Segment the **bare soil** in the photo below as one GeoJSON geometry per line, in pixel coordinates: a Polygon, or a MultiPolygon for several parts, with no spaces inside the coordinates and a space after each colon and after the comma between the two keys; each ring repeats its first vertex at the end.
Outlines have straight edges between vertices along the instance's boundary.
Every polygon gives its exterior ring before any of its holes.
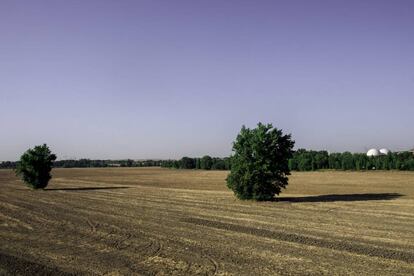
{"type": "Polygon", "coordinates": [[[102,169],[57,169],[53,171],[53,178],[46,190],[31,191],[9,170],[0,170],[0,275],[268,275],[414,275],[414,172],[322,172],[295,173],[291,176],[288,189],[274,202],[239,201],[225,186],[226,171],[199,171],[152,168],[106,168],[102,169]]]}

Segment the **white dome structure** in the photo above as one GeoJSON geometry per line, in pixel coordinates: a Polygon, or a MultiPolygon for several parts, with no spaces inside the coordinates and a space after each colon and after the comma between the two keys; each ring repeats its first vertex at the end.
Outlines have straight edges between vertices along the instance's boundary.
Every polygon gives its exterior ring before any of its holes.
{"type": "Polygon", "coordinates": [[[380,154],[380,152],[376,149],[371,149],[367,152],[367,156],[370,157],[375,156],[379,156],[380,154]]]}
{"type": "Polygon", "coordinates": [[[390,153],[390,150],[386,148],[383,148],[379,150],[380,154],[387,155],[390,153]]]}

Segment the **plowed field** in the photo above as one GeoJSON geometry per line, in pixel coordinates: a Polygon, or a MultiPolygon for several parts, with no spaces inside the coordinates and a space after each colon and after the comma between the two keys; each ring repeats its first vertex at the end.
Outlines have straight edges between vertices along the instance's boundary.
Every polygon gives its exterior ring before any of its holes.
{"type": "Polygon", "coordinates": [[[52,181],[45,191],[32,191],[16,178],[11,170],[0,170],[0,275],[68,275],[72,274],[103,275],[276,275],[336,274],[371,275],[414,275],[414,173],[402,172],[323,172],[295,173],[291,176],[289,186],[275,202],[238,201],[225,185],[226,172],[179,170],[152,168],[107,168],[103,169],[54,169],[52,181]]]}

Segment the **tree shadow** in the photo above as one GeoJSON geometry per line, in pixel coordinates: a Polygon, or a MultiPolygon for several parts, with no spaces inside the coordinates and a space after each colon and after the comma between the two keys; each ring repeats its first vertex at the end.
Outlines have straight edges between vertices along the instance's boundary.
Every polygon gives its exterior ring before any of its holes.
{"type": "Polygon", "coordinates": [[[58,188],[47,188],[43,190],[46,191],[80,191],[97,190],[104,190],[123,189],[127,189],[131,187],[125,186],[110,186],[108,187],[84,187],[58,188]]]}
{"type": "Polygon", "coordinates": [[[347,201],[359,201],[382,200],[390,200],[398,198],[404,196],[404,195],[397,193],[367,193],[365,194],[333,194],[313,196],[299,197],[280,197],[275,199],[276,202],[290,202],[294,203],[307,202],[324,202],[347,201]]]}

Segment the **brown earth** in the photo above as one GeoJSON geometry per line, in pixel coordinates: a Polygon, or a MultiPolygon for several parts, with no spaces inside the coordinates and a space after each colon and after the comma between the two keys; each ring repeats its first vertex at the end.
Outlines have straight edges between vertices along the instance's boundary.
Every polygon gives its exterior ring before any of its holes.
{"type": "Polygon", "coordinates": [[[108,169],[57,169],[53,171],[54,178],[46,190],[34,191],[24,186],[10,170],[0,170],[0,275],[129,275],[133,274],[152,275],[320,275],[414,275],[414,173],[402,172],[325,172],[293,173],[288,189],[274,202],[238,201],[226,187],[224,180],[228,172],[177,170],[154,168],[112,168],[108,169]]]}

